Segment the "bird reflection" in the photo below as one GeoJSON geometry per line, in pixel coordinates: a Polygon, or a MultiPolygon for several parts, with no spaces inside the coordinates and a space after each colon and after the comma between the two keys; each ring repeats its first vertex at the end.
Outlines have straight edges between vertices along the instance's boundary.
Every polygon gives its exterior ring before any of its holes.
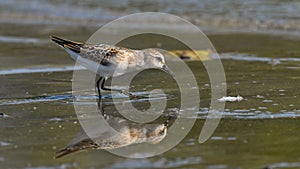
{"type": "Polygon", "coordinates": [[[151,124],[143,123],[139,123],[133,122],[127,119],[106,114],[102,106],[98,109],[102,111],[103,117],[107,122],[116,132],[106,131],[102,131],[100,135],[96,136],[95,138],[91,138],[84,132],[80,132],[76,138],[67,146],[57,152],[55,158],[59,158],[69,154],[75,152],[82,150],[95,149],[102,149],[104,150],[115,149],[131,145],[133,144],[144,143],[156,144],[162,141],[166,136],[167,132],[167,128],[176,117],[173,115],[169,115],[167,120],[162,123],[151,124]]]}

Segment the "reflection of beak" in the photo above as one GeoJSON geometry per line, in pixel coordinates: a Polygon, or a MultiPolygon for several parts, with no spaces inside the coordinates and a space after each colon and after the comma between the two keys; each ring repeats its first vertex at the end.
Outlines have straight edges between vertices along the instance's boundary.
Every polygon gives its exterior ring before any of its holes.
{"type": "Polygon", "coordinates": [[[166,72],[174,78],[175,76],[175,75],[167,65],[163,65],[162,68],[162,70],[166,72]]]}

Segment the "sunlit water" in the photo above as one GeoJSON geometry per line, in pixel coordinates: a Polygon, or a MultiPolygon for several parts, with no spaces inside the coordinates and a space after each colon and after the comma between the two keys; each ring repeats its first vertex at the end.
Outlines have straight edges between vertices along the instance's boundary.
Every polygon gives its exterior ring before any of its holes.
{"type": "MultiPolygon", "coordinates": [[[[83,67],[74,67],[74,61],[62,50],[49,42],[49,35],[58,35],[78,41],[84,41],[103,24],[111,20],[133,12],[152,11],[159,7],[159,11],[172,13],[186,18],[208,32],[253,32],[299,34],[299,1],[236,1],[226,0],[220,4],[213,1],[165,1],[124,1],[116,6],[114,1],[100,4],[94,1],[67,1],[63,3],[54,0],[36,1],[0,1],[0,42],[1,47],[0,60],[0,168],[41,169],[100,168],[160,168],[255,169],[267,166],[275,168],[300,168],[300,134],[299,130],[300,114],[300,59],[299,41],[296,37],[247,34],[213,34],[209,37],[220,54],[226,75],[228,96],[242,96],[244,100],[237,102],[226,102],[225,110],[221,112],[222,120],[209,140],[202,144],[198,144],[198,138],[210,107],[211,88],[206,70],[200,61],[186,61],[197,79],[200,95],[200,108],[190,115],[189,119],[196,119],[196,123],[188,136],[175,147],[163,154],[148,159],[129,159],[116,156],[101,150],[97,150],[73,154],[60,159],[53,159],[56,151],[66,146],[81,129],[73,105],[83,99],[89,104],[94,104],[95,94],[76,96],[72,95],[72,70],[85,71],[83,67]]],[[[152,89],[163,89],[167,95],[168,103],[162,119],[169,113],[174,113],[180,106],[180,99],[178,89],[174,81],[168,76],[157,70],[149,70],[138,75],[133,82],[130,89],[135,95],[146,96],[152,89]]],[[[183,49],[172,41],[148,37],[140,39],[138,37],[131,41],[125,41],[119,45],[136,48],[159,47],[169,50],[183,49]]],[[[116,93],[103,93],[104,102],[112,108],[112,98],[125,98],[126,96],[116,93]]],[[[140,109],[147,109],[149,105],[148,99],[139,98],[128,102],[140,109]]],[[[158,103],[164,98],[160,95],[154,95],[150,100],[158,103]]],[[[146,21],[138,26],[149,26],[146,21]]]]}
{"type": "MultiPolygon", "coordinates": [[[[25,72],[33,68],[24,69],[23,73],[17,70],[13,73],[1,74],[2,94],[0,103],[2,116],[0,126],[1,133],[0,148],[2,152],[0,156],[0,164],[4,167],[14,166],[20,168],[84,168],[88,167],[119,168],[192,168],[196,167],[207,168],[261,168],[267,165],[273,166],[298,168],[299,136],[298,128],[300,112],[299,103],[299,62],[297,58],[283,59],[278,58],[279,62],[274,65],[271,58],[260,58],[250,55],[230,53],[232,54],[221,54],[227,78],[228,90],[228,96],[243,96],[244,100],[237,102],[228,102],[224,112],[220,112],[223,118],[215,133],[206,143],[199,144],[197,140],[209,107],[210,95],[210,87],[205,70],[200,61],[191,61],[187,63],[195,73],[199,86],[201,97],[200,109],[189,118],[197,118],[196,124],[187,137],[177,146],[164,154],[148,159],[127,159],[112,155],[104,151],[94,151],[84,152],[68,156],[64,158],[54,160],[55,151],[65,146],[76,134],[81,129],[73,108],[73,103],[81,99],[90,99],[92,104],[92,100],[97,98],[93,95],[74,98],[71,93],[71,84],[72,72],[63,68],[58,72],[51,72],[51,67],[44,68],[38,67],[36,72],[25,72]]],[[[132,84],[131,90],[137,95],[147,95],[147,91],[162,87],[173,98],[168,100],[167,113],[179,107],[177,88],[170,84],[171,79],[159,71],[145,71],[143,75],[138,76],[132,84]],[[158,77],[163,83],[155,83],[158,77]],[[147,80],[144,76],[146,76],[153,80],[147,80]]],[[[127,97],[116,93],[111,94],[106,93],[103,101],[111,104],[111,97],[127,97]]],[[[149,107],[147,99],[140,99],[131,101],[141,106],[149,107]]],[[[155,96],[153,101],[160,101],[159,97],[155,96]]]]}

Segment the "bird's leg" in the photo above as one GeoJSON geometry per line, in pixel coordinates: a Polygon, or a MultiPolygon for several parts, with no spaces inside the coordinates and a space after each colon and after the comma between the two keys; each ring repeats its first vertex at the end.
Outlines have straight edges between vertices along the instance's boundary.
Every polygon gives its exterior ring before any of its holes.
{"type": "Polygon", "coordinates": [[[101,99],[101,95],[100,88],[101,90],[110,91],[116,91],[125,95],[129,96],[130,99],[147,98],[149,98],[144,96],[139,96],[131,94],[131,93],[126,90],[116,89],[109,88],[105,86],[105,84],[106,78],[104,77],[100,77],[97,81],[97,86],[99,98],[101,99]],[[100,87],[100,83],[101,81],[101,85],[100,87]]]}
{"type": "Polygon", "coordinates": [[[111,91],[116,91],[129,96],[132,96],[132,94],[125,90],[118,89],[114,89],[105,87],[105,83],[106,79],[104,77],[101,84],[101,88],[102,90],[111,91]]]}
{"type": "Polygon", "coordinates": [[[104,79],[104,78],[100,76],[96,83],[98,93],[99,101],[101,100],[101,96],[100,85],[101,80],[104,79]]]}
{"type": "Polygon", "coordinates": [[[101,80],[102,80],[106,79],[100,76],[96,83],[99,97],[98,103],[97,101],[98,107],[99,109],[102,114],[102,115],[106,121],[108,118],[108,117],[104,110],[104,105],[102,101],[101,103],[102,99],[101,99],[100,84],[101,80]]]}

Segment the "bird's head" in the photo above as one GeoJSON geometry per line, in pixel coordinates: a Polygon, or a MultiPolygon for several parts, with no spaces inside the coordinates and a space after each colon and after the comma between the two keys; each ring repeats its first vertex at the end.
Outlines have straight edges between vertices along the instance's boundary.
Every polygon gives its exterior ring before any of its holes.
{"type": "Polygon", "coordinates": [[[147,134],[149,134],[148,138],[148,142],[152,144],[156,144],[160,142],[166,137],[167,131],[167,127],[163,124],[159,125],[154,129],[154,130],[149,133],[147,134]]]}
{"type": "Polygon", "coordinates": [[[174,77],[174,74],[168,66],[166,65],[164,55],[162,53],[155,49],[153,49],[149,48],[151,49],[146,49],[144,50],[145,62],[147,65],[156,68],[158,68],[164,71],[173,77],[174,77]]]}

